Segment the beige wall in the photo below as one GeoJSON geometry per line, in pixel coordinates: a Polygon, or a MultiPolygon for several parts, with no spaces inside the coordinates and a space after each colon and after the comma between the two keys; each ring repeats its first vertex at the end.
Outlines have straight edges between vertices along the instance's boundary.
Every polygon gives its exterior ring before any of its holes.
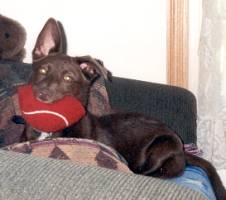
{"type": "Polygon", "coordinates": [[[81,0],[67,0],[63,1],[53,0],[23,0],[19,1],[11,0],[1,1],[0,13],[18,20],[25,26],[28,35],[26,45],[27,53],[26,62],[31,62],[31,52],[36,38],[44,23],[49,17],[53,17],[61,21],[64,25],[67,34],[69,47],[69,55],[77,55],[90,54],[103,60],[108,68],[112,71],[114,75],[162,83],[166,83],[166,19],[167,13],[166,4],[166,0],[81,0]]]}
{"type": "MultiPolygon", "coordinates": [[[[167,0],[110,0],[67,0],[63,3],[57,0],[35,0],[37,1],[25,0],[18,1],[12,0],[8,0],[1,3],[0,13],[18,20],[24,25],[27,31],[27,44],[26,42],[27,56],[24,62],[31,62],[31,52],[38,34],[46,20],[50,17],[54,17],[63,23],[67,33],[69,50],[69,55],[78,55],[89,54],[98,57],[104,61],[106,66],[112,71],[114,75],[154,82],[166,83],[166,36],[167,0]]],[[[199,65],[198,58],[198,47],[202,13],[202,0],[189,0],[189,89],[197,95],[198,77],[198,69],[199,65]]]]}

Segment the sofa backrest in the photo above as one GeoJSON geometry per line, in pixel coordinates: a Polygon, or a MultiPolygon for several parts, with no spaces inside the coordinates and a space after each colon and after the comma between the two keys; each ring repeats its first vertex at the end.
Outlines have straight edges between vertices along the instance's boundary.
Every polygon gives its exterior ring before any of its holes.
{"type": "Polygon", "coordinates": [[[196,99],[194,95],[189,91],[185,89],[178,87],[161,84],[147,82],[130,79],[121,78],[117,77],[113,77],[112,81],[106,81],[106,85],[109,96],[111,106],[116,109],[128,111],[133,112],[138,112],[157,119],[165,123],[173,130],[179,134],[185,143],[196,143],[196,122],[197,118],[196,99]]]}

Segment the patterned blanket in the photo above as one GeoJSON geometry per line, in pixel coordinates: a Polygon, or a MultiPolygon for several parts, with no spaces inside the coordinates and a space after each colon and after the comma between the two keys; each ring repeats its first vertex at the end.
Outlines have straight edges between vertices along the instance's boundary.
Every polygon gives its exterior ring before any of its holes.
{"type": "Polygon", "coordinates": [[[14,115],[17,115],[19,111],[19,107],[17,103],[17,87],[22,84],[24,84],[27,82],[30,75],[31,70],[31,66],[29,65],[25,65],[22,67],[18,66],[20,65],[15,65],[9,62],[5,63],[0,64],[0,147],[1,147],[18,142],[22,133],[24,129],[23,125],[13,123],[11,119],[14,115]]]}

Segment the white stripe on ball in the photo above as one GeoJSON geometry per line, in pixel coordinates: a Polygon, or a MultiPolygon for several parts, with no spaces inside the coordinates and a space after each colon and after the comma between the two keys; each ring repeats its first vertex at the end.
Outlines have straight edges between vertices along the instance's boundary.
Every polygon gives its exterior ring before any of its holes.
{"type": "Polygon", "coordinates": [[[69,123],[67,119],[62,115],[56,112],[45,110],[37,110],[39,111],[35,111],[27,112],[23,111],[24,114],[27,115],[42,114],[51,114],[59,117],[63,120],[67,127],[69,124],[69,123]]]}

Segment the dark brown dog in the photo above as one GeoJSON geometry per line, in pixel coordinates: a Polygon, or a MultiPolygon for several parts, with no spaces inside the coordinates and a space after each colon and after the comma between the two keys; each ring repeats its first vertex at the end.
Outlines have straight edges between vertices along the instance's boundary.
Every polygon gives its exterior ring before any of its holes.
{"type": "MultiPolygon", "coordinates": [[[[183,147],[183,143],[176,133],[171,130],[163,123],[136,113],[120,113],[103,116],[98,118],[92,115],[87,111],[87,115],[76,124],[64,131],[62,136],[69,137],[75,137],[93,139],[110,146],[117,150],[127,161],[130,168],[135,173],[164,178],[168,178],[181,175],[184,169],[186,164],[190,164],[198,166],[204,169],[208,175],[218,200],[226,199],[226,192],[214,167],[208,162],[203,159],[185,153],[183,147]]],[[[36,98],[43,102],[50,103],[60,99],[66,95],[71,95],[80,100],[85,107],[87,106],[90,87],[101,71],[101,63],[90,57],[68,57],[62,49],[63,43],[59,26],[57,22],[53,19],[49,19],[38,37],[33,53],[33,58],[34,72],[30,82],[33,86],[34,91],[36,98]]]]}

